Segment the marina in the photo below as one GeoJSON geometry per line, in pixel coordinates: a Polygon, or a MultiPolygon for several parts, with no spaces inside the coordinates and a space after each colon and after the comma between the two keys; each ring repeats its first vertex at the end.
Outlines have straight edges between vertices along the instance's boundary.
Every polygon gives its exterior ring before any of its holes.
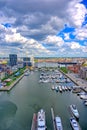
{"type": "MultiPolygon", "coordinates": [[[[87,116],[87,112],[86,114],[87,108],[84,104],[84,103],[80,97],[68,90],[63,90],[63,87],[62,88],[62,92],[58,91],[57,93],[56,91],[51,89],[52,85],[63,86],[76,86],[75,85],[73,82],[57,84],[55,82],[54,84],[50,82],[51,83],[38,83],[39,79],[41,72],[42,71],[36,71],[38,72],[34,72],[28,76],[24,76],[13,88],[9,93],[7,92],[1,92],[0,97],[0,106],[2,106],[2,109],[0,109],[0,121],[1,121],[0,125],[0,129],[2,130],[6,129],[13,130],[20,130],[18,129],[25,130],[32,130],[37,127],[32,127],[37,125],[32,125],[33,115],[37,115],[38,111],[42,108],[45,110],[46,114],[46,122],[47,130],[54,130],[52,121],[52,117],[50,111],[51,107],[53,107],[55,111],[55,115],[59,114],[58,115],[62,118],[63,129],[66,130],[72,130],[71,126],[70,125],[70,115],[68,109],[69,105],[73,104],[77,104],[76,105],[79,111],[80,115],[79,123],[82,129],[85,130],[86,130],[87,126],[87,122],[85,119],[87,116]],[[9,125],[8,127],[7,122],[4,121],[7,119],[8,119],[9,125]],[[3,114],[3,115],[1,114],[2,112],[3,114]],[[12,114],[11,112],[12,109],[12,114]],[[15,124],[15,128],[14,126],[15,124]]],[[[36,124],[36,116],[34,116],[34,120],[33,124],[36,124]]]]}

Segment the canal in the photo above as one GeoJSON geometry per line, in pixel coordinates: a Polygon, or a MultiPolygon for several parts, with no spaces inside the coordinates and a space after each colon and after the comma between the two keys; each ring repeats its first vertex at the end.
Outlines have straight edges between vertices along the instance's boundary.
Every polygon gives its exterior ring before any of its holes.
{"type": "Polygon", "coordinates": [[[46,118],[47,130],[53,130],[52,120],[51,113],[51,107],[53,107],[55,115],[59,115],[61,117],[64,130],[72,130],[71,126],[69,121],[70,115],[68,108],[70,104],[76,104],[77,107],[79,111],[80,115],[79,123],[82,129],[83,130],[87,130],[87,107],[85,106],[84,105],[82,101],[77,95],[72,93],[71,91],[67,91],[62,93],[58,92],[56,92],[51,89],[52,83],[41,83],[37,82],[39,81],[40,72],[35,72],[31,74],[29,75],[31,76],[25,76],[11,91],[7,92],[0,92],[0,130],[31,130],[31,126],[32,122],[33,113],[38,112],[38,110],[42,108],[45,110],[46,114],[46,118]]]}

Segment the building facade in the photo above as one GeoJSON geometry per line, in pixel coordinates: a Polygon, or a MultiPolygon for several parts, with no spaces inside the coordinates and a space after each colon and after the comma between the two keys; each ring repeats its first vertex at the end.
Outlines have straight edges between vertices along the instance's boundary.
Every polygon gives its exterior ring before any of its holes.
{"type": "Polygon", "coordinates": [[[79,74],[82,79],[87,79],[87,67],[81,67],[80,72],[79,74]]]}
{"type": "Polygon", "coordinates": [[[23,60],[23,67],[28,67],[32,66],[32,64],[30,60],[30,57],[24,57],[23,60]]]}
{"type": "Polygon", "coordinates": [[[17,55],[15,54],[10,54],[9,57],[9,64],[10,66],[14,66],[17,65],[17,55]]]}

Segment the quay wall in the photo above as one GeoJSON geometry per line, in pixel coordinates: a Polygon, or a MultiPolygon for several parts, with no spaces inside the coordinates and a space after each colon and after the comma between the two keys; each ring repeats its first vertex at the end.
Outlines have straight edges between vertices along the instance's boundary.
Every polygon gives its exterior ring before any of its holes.
{"type": "Polygon", "coordinates": [[[75,76],[71,76],[70,74],[66,74],[62,71],[60,70],[58,70],[62,73],[72,81],[84,91],[87,92],[87,83],[83,80],[79,78],[78,80],[75,76]]]}
{"type": "Polygon", "coordinates": [[[79,86],[79,85],[76,80],[67,74],[60,70],[58,70],[62,73],[72,81],[78,86],[79,86]]]}
{"type": "Polygon", "coordinates": [[[0,88],[0,91],[8,91],[12,89],[24,76],[24,74],[21,76],[9,86],[6,86],[2,88],[0,88]]]}

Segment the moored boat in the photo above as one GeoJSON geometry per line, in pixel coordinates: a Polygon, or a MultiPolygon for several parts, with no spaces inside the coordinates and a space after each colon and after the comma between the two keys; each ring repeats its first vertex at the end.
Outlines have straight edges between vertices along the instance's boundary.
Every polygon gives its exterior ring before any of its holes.
{"type": "Polygon", "coordinates": [[[85,100],[84,103],[87,107],[87,100],[85,100]]]}
{"type": "Polygon", "coordinates": [[[37,117],[37,130],[46,130],[46,126],[45,115],[45,111],[42,109],[38,112],[37,117]]]}
{"type": "Polygon", "coordinates": [[[72,104],[71,106],[70,104],[70,109],[74,116],[78,119],[79,119],[79,113],[76,107],[76,105],[72,104]]]}
{"type": "Polygon", "coordinates": [[[63,130],[62,122],[60,117],[58,116],[55,117],[55,122],[56,130],[63,130]]]}
{"type": "Polygon", "coordinates": [[[59,86],[59,91],[62,92],[62,88],[63,87],[59,86]]]}
{"type": "Polygon", "coordinates": [[[55,86],[53,84],[51,88],[53,90],[55,90],[55,86]]]}
{"type": "Polygon", "coordinates": [[[73,129],[74,130],[81,130],[81,129],[78,123],[74,117],[71,117],[70,119],[70,123],[73,129]]]}
{"type": "Polygon", "coordinates": [[[55,86],[55,89],[57,93],[58,91],[58,86],[55,86]]]}

